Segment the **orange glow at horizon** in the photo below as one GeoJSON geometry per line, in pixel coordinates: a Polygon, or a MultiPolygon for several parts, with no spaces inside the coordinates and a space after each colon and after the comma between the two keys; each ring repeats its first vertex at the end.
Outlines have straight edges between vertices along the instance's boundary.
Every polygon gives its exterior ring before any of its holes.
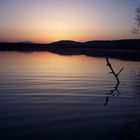
{"type": "Polygon", "coordinates": [[[72,0],[68,1],[64,0],[29,0],[22,1],[13,0],[12,2],[4,1],[0,1],[0,13],[2,13],[0,18],[1,22],[0,29],[0,41],[10,41],[14,42],[23,41],[31,41],[35,43],[45,43],[54,42],[60,40],[71,40],[85,42],[83,41],[96,40],[110,40],[130,38],[139,38],[139,36],[133,35],[130,30],[133,25],[130,19],[134,19],[133,11],[137,5],[138,1],[130,3],[123,5],[124,3],[119,0],[115,2],[111,0],[106,1],[98,0],[90,1],[92,0],[81,0],[79,3],[79,0],[72,0]]]}
{"type": "Polygon", "coordinates": [[[66,74],[66,76],[68,71],[69,71],[69,75],[72,74],[79,74],[79,70],[81,72],[85,72],[87,73],[91,71],[91,67],[93,69],[92,72],[94,72],[95,68],[95,67],[100,69],[99,70],[98,72],[103,69],[104,65],[104,62],[100,60],[102,59],[81,55],[77,56],[78,55],[72,56],[65,56],[52,53],[48,52],[35,52],[27,54],[15,52],[9,53],[11,52],[8,52],[4,53],[0,53],[0,54],[3,58],[4,59],[0,60],[1,65],[5,63],[5,61],[11,63],[15,62],[18,64],[16,69],[14,69],[11,67],[8,68],[3,71],[11,70],[9,71],[14,73],[14,72],[22,74],[22,71],[29,71],[25,74],[34,74],[34,72],[39,72],[41,67],[41,70],[44,72],[49,72],[56,71],[61,74],[62,69],[65,70],[62,74],[66,74]],[[100,64],[103,63],[102,65],[100,64]],[[26,67],[24,66],[27,65],[26,67]],[[10,58],[10,62],[9,60],[10,58]],[[55,70],[54,68],[55,66],[55,70]],[[31,64],[33,65],[30,65],[31,64]]]}

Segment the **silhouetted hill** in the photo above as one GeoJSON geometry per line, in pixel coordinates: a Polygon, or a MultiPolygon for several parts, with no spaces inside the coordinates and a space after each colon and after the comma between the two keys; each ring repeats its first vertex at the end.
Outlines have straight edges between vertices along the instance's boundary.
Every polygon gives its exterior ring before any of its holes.
{"type": "Polygon", "coordinates": [[[25,46],[25,49],[29,49],[31,48],[36,50],[38,46],[39,47],[41,47],[37,49],[45,49],[44,46],[47,48],[50,47],[55,48],[53,47],[57,48],[56,47],[65,49],[69,48],[73,48],[74,47],[78,48],[82,49],[80,48],[93,49],[109,49],[126,50],[140,50],[140,39],[131,39],[129,40],[120,40],[104,41],[101,40],[97,41],[90,41],[82,43],[83,42],[79,42],[68,40],[64,40],[47,44],[35,44],[29,41],[20,42],[16,43],[0,43],[0,50],[6,49],[5,50],[7,49],[5,48],[11,49],[20,47],[24,48],[25,46]],[[27,47],[29,48],[26,48],[27,47]]]}
{"type": "Polygon", "coordinates": [[[62,41],[60,41],[48,44],[39,44],[21,43],[0,43],[0,51],[18,51],[23,52],[42,51],[47,51],[55,53],[62,55],[84,55],[102,57],[108,57],[121,59],[128,60],[140,61],[140,39],[136,39],[138,40],[124,40],[106,41],[92,41],[84,42],[84,43],[66,40],[62,41]]]}
{"type": "Polygon", "coordinates": [[[140,39],[132,39],[130,40],[120,40],[104,41],[89,41],[84,43],[85,46],[88,47],[92,48],[105,49],[113,49],[128,50],[140,50],[140,39]]]}
{"type": "Polygon", "coordinates": [[[47,45],[53,46],[57,47],[55,46],[62,47],[67,47],[78,46],[82,46],[83,43],[69,40],[60,40],[62,41],[54,42],[47,45]]]}

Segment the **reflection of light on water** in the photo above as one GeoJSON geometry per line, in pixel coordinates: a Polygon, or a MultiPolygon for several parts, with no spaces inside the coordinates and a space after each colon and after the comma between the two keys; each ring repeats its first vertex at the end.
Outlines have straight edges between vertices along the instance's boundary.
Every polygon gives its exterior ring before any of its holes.
{"type": "MultiPolygon", "coordinates": [[[[32,53],[28,54],[20,53],[9,53],[1,54],[3,57],[2,61],[0,63],[2,64],[6,62],[10,63],[9,64],[9,68],[6,68],[11,70],[11,74],[13,72],[22,73],[20,74],[24,73],[24,71],[30,72],[31,74],[35,72],[39,73],[40,71],[40,75],[43,72],[47,72],[55,74],[58,73],[63,75],[66,74],[67,76],[70,75],[81,73],[87,73],[85,74],[95,73],[95,75],[97,71],[102,73],[102,69],[104,69],[104,63],[99,59],[86,57],[84,56],[61,56],[59,55],[46,52],[42,53],[32,53]],[[15,66],[14,69],[10,69],[13,68],[10,64],[12,64],[13,65],[14,63],[19,65],[14,65],[15,66]]],[[[30,73],[25,73],[28,74],[30,73]]]]}
{"type": "MultiPolygon", "coordinates": [[[[93,94],[95,90],[99,94],[107,91],[113,87],[110,84],[115,84],[113,77],[106,74],[109,71],[106,67],[106,62],[104,58],[89,57],[81,55],[77,56],[63,56],[47,52],[22,53],[12,52],[8,52],[6,53],[0,53],[0,65],[3,66],[0,70],[1,76],[5,78],[5,79],[9,79],[9,83],[17,82],[19,86],[23,83],[22,87],[31,88],[35,88],[35,89],[39,88],[39,90],[44,89],[51,89],[51,90],[55,89],[56,91],[65,89],[68,93],[73,90],[81,92],[86,92],[84,93],[90,92],[93,94]]],[[[123,66],[125,67],[125,71],[120,77],[121,84],[119,90],[124,92],[124,96],[126,92],[130,96],[132,93],[132,81],[130,76],[130,72],[133,68],[133,65],[136,69],[138,62],[130,62],[110,59],[113,64],[114,68],[117,70],[119,63],[119,68],[123,66]]]]}
{"type": "MultiPolygon", "coordinates": [[[[139,105],[133,97],[135,94],[136,87],[133,86],[134,81],[133,80],[134,77],[131,72],[134,69],[138,69],[139,63],[111,59],[111,61],[116,68],[124,66],[126,70],[121,73],[120,79],[121,83],[119,89],[122,95],[111,99],[107,109],[103,105],[106,94],[115,84],[113,77],[107,74],[108,70],[106,67],[106,60],[103,58],[99,58],[83,56],[63,56],[47,52],[22,53],[12,52],[0,53],[0,113],[1,115],[0,124],[6,128],[2,130],[6,133],[10,130],[11,134],[17,133],[16,136],[22,136],[21,132],[26,132],[36,138],[36,132],[41,136],[46,136],[46,134],[54,134],[55,129],[63,135],[67,128],[75,131],[74,136],[77,135],[77,130],[79,130],[79,135],[84,136],[86,131],[89,136],[88,130],[91,131],[91,137],[96,129],[97,136],[104,134],[108,136],[114,136],[114,131],[118,133],[117,129],[132,118],[131,116],[139,113],[139,105]],[[106,125],[106,130],[102,127],[106,125]],[[84,133],[80,133],[82,128],[84,133]],[[103,128],[103,132],[100,131],[103,128]]],[[[10,134],[6,136],[11,138],[10,134]]]]}

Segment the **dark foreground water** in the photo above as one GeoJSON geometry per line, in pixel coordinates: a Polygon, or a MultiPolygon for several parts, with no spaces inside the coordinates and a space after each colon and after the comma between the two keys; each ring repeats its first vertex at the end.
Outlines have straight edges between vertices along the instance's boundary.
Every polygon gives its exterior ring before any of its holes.
{"type": "Polygon", "coordinates": [[[110,59],[113,66],[116,71],[123,67],[125,68],[120,75],[120,80],[121,82],[118,88],[120,95],[116,92],[112,93],[114,89],[116,81],[112,75],[108,75],[109,69],[106,65],[106,61],[105,58],[101,58],[82,56],[62,56],[46,52],[27,53],[8,52],[4,53],[0,53],[0,140],[76,140],[116,140],[121,139],[125,140],[132,139],[140,139],[140,62],[125,61],[110,59]]]}

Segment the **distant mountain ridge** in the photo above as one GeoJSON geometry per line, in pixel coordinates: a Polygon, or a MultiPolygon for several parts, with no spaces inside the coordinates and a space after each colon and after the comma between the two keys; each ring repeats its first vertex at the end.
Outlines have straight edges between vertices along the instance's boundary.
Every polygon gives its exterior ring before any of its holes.
{"type": "Polygon", "coordinates": [[[127,39],[125,40],[113,40],[107,41],[109,40],[99,41],[101,40],[97,41],[88,41],[84,43],[84,45],[91,48],[91,47],[95,48],[104,49],[130,49],[128,50],[133,49],[131,50],[135,49],[133,50],[138,49],[140,49],[140,39],[127,39]]]}
{"type": "Polygon", "coordinates": [[[82,42],[84,43],[80,42],[72,41],[68,40],[64,40],[56,42],[54,42],[47,45],[54,47],[52,46],[57,47],[75,47],[73,46],[78,47],[84,47],[98,49],[125,49],[134,50],[132,49],[136,50],[140,50],[140,39],[127,39],[125,40],[102,40],[92,41],[82,42]]]}
{"type": "Polygon", "coordinates": [[[53,42],[48,44],[48,45],[53,46],[57,46],[62,47],[60,46],[64,47],[65,45],[65,47],[70,46],[77,46],[78,45],[79,46],[83,44],[80,42],[69,40],[60,40],[62,41],[53,42]]]}
{"type": "Polygon", "coordinates": [[[0,43],[0,50],[6,49],[8,44],[8,46],[10,45],[11,47],[9,49],[13,47],[19,46],[23,48],[23,47],[27,47],[32,49],[36,49],[37,45],[38,47],[37,49],[43,50],[49,47],[56,47],[64,49],[71,48],[79,48],[96,49],[112,49],[127,50],[140,50],[140,39],[127,39],[125,40],[99,40],[83,42],[79,42],[70,40],[63,40],[46,44],[40,44],[34,43],[30,41],[26,41],[14,43],[8,43],[4,42],[0,43]]]}
{"type": "Polygon", "coordinates": [[[0,51],[15,51],[24,52],[43,51],[47,51],[61,55],[85,55],[90,56],[105,57],[116,58],[126,60],[140,61],[140,39],[132,39],[130,40],[122,40],[104,41],[97,41],[79,42],[67,40],[64,40],[47,44],[38,44],[25,42],[23,43],[0,43],[0,51]]]}

